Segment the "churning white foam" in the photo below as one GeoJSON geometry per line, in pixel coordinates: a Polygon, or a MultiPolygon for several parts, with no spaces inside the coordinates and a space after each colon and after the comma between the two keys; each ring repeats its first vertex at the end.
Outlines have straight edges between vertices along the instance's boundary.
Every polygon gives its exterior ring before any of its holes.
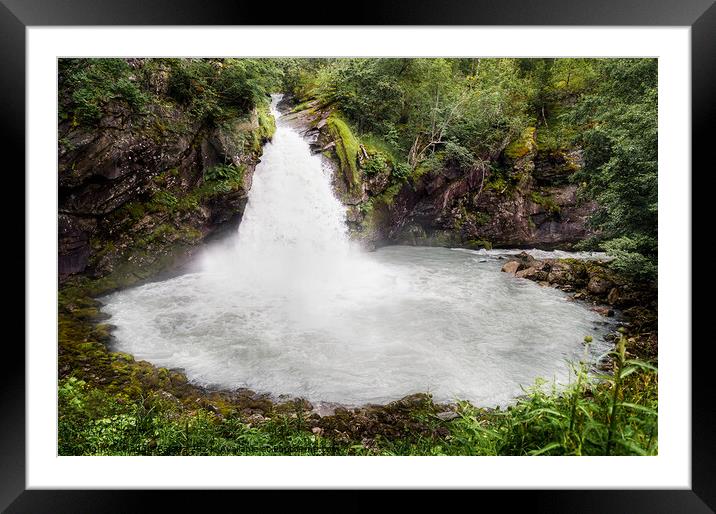
{"type": "Polygon", "coordinates": [[[279,119],[273,141],[265,146],[261,163],[256,168],[249,200],[238,234],[226,244],[206,252],[198,271],[105,296],[104,310],[112,315],[118,349],[161,366],[184,369],[191,381],[223,387],[247,387],[264,392],[301,396],[310,400],[355,404],[390,401],[415,392],[432,392],[436,400],[467,399],[482,405],[505,404],[538,377],[567,379],[568,363],[583,356],[583,336],[595,335],[594,353],[607,349],[600,337],[609,330],[601,317],[582,305],[568,301],[564,293],[501,273],[498,255],[455,251],[439,248],[387,247],[369,254],[352,247],[345,230],[345,208],[333,195],[330,173],[299,134],[279,119]]]}

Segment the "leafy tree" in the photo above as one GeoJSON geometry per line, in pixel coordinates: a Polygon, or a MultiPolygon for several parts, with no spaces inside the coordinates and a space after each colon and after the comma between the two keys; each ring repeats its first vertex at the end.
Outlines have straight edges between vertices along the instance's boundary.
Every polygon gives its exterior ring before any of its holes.
{"type": "Polygon", "coordinates": [[[264,59],[177,59],[172,61],[168,88],[170,96],[179,102],[188,105],[198,117],[217,123],[234,116],[244,115],[260,103],[264,102],[268,93],[277,88],[280,82],[281,72],[275,61],[264,59]]]}
{"type": "Polygon", "coordinates": [[[657,163],[658,159],[657,76],[657,59],[603,59],[595,65],[597,77],[592,91],[584,95],[569,117],[584,128],[576,141],[584,147],[585,166],[574,178],[582,183],[584,193],[598,202],[600,209],[591,222],[602,232],[599,237],[604,248],[616,256],[614,267],[641,278],[655,278],[657,270],[657,163]]]}

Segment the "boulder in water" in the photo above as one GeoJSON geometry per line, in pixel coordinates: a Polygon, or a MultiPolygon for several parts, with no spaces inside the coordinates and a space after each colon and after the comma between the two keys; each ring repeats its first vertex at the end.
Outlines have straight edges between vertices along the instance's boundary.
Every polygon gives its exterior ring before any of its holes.
{"type": "Polygon", "coordinates": [[[528,267],[528,268],[523,269],[515,273],[516,277],[523,278],[529,278],[534,276],[537,272],[536,268],[532,267],[528,267]]]}
{"type": "Polygon", "coordinates": [[[520,264],[518,261],[509,261],[502,266],[501,271],[504,272],[508,273],[515,274],[519,268],[520,264]]]}

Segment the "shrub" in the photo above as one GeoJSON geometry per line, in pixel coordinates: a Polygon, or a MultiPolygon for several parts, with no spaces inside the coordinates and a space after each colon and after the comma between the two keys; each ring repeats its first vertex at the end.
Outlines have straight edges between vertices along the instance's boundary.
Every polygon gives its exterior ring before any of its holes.
{"type": "Polygon", "coordinates": [[[386,155],[381,152],[377,152],[373,155],[370,158],[364,161],[362,165],[363,170],[369,175],[372,175],[384,172],[388,169],[389,165],[386,155]]]}
{"type": "Polygon", "coordinates": [[[405,181],[410,176],[412,169],[408,163],[397,163],[393,169],[392,174],[394,178],[398,181],[405,181]]]}
{"type": "Polygon", "coordinates": [[[178,201],[175,195],[167,191],[160,191],[153,197],[152,203],[161,208],[165,210],[173,210],[177,205],[178,201]]]}
{"type": "Polygon", "coordinates": [[[204,170],[204,180],[208,182],[226,182],[228,181],[238,183],[242,181],[245,168],[243,165],[226,164],[218,164],[204,170]]]}
{"type": "Polygon", "coordinates": [[[93,125],[98,122],[110,101],[120,102],[127,106],[133,114],[143,114],[150,97],[143,87],[140,74],[134,71],[124,59],[97,58],[99,59],[60,59],[58,64],[59,86],[60,94],[67,104],[66,108],[73,113],[74,123],[82,125],[93,125]]]}
{"type": "Polygon", "coordinates": [[[469,168],[475,163],[475,157],[470,150],[453,141],[448,141],[445,146],[444,153],[444,159],[446,163],[452,164],[460,168],[469,168]]]}

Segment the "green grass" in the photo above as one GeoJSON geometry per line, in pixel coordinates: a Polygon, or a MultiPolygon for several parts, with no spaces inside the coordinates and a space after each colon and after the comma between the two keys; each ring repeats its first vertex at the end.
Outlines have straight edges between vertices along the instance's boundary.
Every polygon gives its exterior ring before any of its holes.
{"type": "Polygon", "coordinates": [[[124,394],[113,395],[89,386],[83,381],[72,377],[62,381],[58,391],[60,411],[59,424],[59,455],[313,455],[345,453],[346,449],[331,440],[319,437],[303,429],[301,419],[279,414],[257,428],[234,417],[223,417],[204,409],[189,411],[181,409],[173,402],[158,395],[149,395],[139,401],[132,401],[124,394]]]}
{"type": "Polygon", "coordinates": [[[623,337],[613,355],[616,373],[591,376],[587,374],[585,365],[580,363],[575,368],[575,381],[559,395],[555,389],[545,388],[545,382],[539,381],[515,404],[504,410],[489,411],[473,407],[464,401],[460,405],[460,417],[449,424],[450,436],[443,441],[409,438],[380,444],[382,454],[405,455],[652,455],[658,454],[657,375],[656,368],[644,362],[625,358],[623,337]]]}

